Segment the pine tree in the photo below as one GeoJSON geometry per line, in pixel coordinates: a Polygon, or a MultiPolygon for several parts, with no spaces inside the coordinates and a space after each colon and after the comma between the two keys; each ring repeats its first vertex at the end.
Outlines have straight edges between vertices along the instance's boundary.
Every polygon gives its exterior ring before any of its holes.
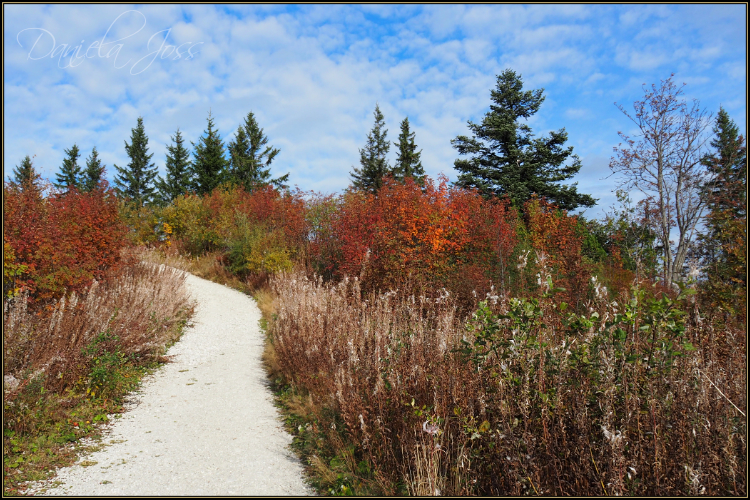
{"type": "Polygon", "coordinates": [[[712,154],[705,156],[702,161],[712,175],[713,179],[706,187],[706,193],[709,209],[713,211],[730,211],[734,217],[744,217],[746,208],[746,192],[743,186],[746,182],[746,149],[743,136],[739,134],[739,129],[736,124],[729,116],[725,109],[721,107],[716,119],[716,124],[713,131],[716,136],[709,145],[716,151],[712,154]]]}
{"type": "Polygon", "coordinates": [[[22,161],[21,164],[14,167],[13,172],[14,176],[10,183],[20,189],[24,189],[29,186],[37,186],[40,176],[34,169],[31,158],[27,155],[22,161]]]}
{"type": "Polygon", "coordinates": [[[125,143],[126,152],[131,160],[125,168],[114,165],[118,173],[114,179],[116,190],[120,196],[125,196],[137,205],[141,206],[152,201],[154,192],[154,181],[158,170],[150,161],[153,155],[148,153],[148,139],[144,131],[143,118],[139,117],[137,123],[137,127],[131,130],[131,144],[125,143]]]}
{"type": "Polygon", "coordinates": [[[77,189],[80,188],[82,168],[78,165],[78,159],[80,156],[80,152],[78,147],[75,143],[72,148],[64,150],[67,155],[63,162],[60,172],[56,176],[57,182],[52,183],[59,189],[67,190],[72,187],[77,189]]]}
{"type": "Polygon", "coordinates": [[[486,195],[508,195],[515,206],[520,207],[535,193],[557,204],[560,208],[571,210],[581,206],[594,206],[596,201],[590,195],[578,194],[575,183],[571,186],[558,184],[576,175],[582,166],[578,157],[572,154],[573,147],[562,149],[568,138],[564,128],[545,137],[535,138],[529,126],[518,121],[522,118],[527,119],[536,113],[544,100],[543,89],[524,91],[521,76],[509,69],[497,76],[497,88],[491,91],[492,103],[481,124],[467,122],[474,137],[459,136],[450,142],[460,155],[471,155],[471,159],[456,159],[455,168],[461,173],[456,184],[461,186],[477,188],[486,195]],[[570,157],[573,162],[568,165],[562,165],[570,157]]]}
{"type": "Polygon", "coordinates": [[[229,144],[228,148],[230,155],[230,168],[229,175],[230,181],[245,188],[248,192],[272,184],[278,187],[284,187],[289,177],[288,173],[276,179],[271,179],[270,165],[280,150],[271,146],[266,146],[268,139],[264,134],[263,129],[259,127],[253,113],[249,112],[243,124],[238,127],[234,140],[229,144]]]}
{"type": "Polygon", "coordinates": [[[83,172],[81,179],[81,191],[90,192],[97,188],[103,179],[105,168],[98,156],[98,152],[95,146],[86,161],[86,167],[83,172]]]}
{"type": "Polygon", "coordinates": [[[197,194],[201,195],[209,193],[226,180],[228,163],[225,157],[224,144],[220,137],[218,130],[214,129],[214,122],[211,114],[209,111],[208,122],[208,127],[205,133],[206,135],[200,138],[198,144],[192,143],[194,148],[193,173],[193,187],[197,194]]]}
{"type": "Polygon", "coordinates": [[[707,278],[706,287],[713,305],[720,305],[726,310],[736,313],[738,308],[744,306],[746,293],[747,237],[746,192],[747,188],[747,161],[745,140],[735,123],[724,109],[720,108],[713,131],[716,137],[709,143],[715,152],[704,157],[702,162],[711,174],[711,180],[704,189],[704,195],[709,211],[706,220],[706,233],[700,236],[700,248],[707,278]]]}
{"type": "Polygon", "coordinates": [[[173,145],[167,146],[166,163],[166,179],[159,177],[156,182],[156,186],[159,191],[159,196],[161,201],[166,204],[170,203],[178,196],[183,194],[191,188],[193,183],[192,176],[193,175],[191,163],[189,159],[190,155],[189,151],[184,146],[184,140],[178,127],[174,136],[171,137],[173,145]]]}
{"type": "Polygon", "coordinates": [[[400,126],[401,130],[398,143],[393,142],[399,152],[393,171],[394,176],[397,180],[402,181],[409,177],[413,178],[415,182],[421,185],[424,183],[425,173],[420,160],[421,152],[417,152],[417,147],[415,143],[415,132],[411,132],[408,116],[402,121],[400,126]]]}
{"type": "Polygon", "coordinates": [[[387,132],[384,128],[384,118],[377,104],[374,113],[375,119],[375,123],[371,131],[368,135],[365,148],[359,150],[361,168],[354,167],[351,174],[354,187],[357,189],[366,190],[375,193],[379,190],[382,185],[383,177],[390,172],[390,167],[386,160],[386,156],[389,150],[390,144],[386,139],[387,132]]]}

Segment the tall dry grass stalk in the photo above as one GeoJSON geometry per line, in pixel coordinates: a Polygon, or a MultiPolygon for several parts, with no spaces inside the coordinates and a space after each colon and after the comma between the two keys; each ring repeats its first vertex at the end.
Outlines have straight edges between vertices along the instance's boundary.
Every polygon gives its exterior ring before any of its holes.
{"type": "Polygon", "coordinates": [[[90,368],[91,355],[85,352],[95,338],[104,332],[108,334],[104,349],[118,351],[133,362],[152,360],[164,354],[165,347],[176,340],[180,324],[188,318],[192,309],[184,286],[185,274],[173,268],[147,263],[138,263],[130,265],[120,277],[106,283],[94,283],[84,295],[71,294],[47,305],[45,309],[32,311],[28,308],[27,299],[23,294],[5,303],[3,311],[3,339],[4,373],[6,381],[6,400],[23,388],[32,373],[45,373],[45,388],[60,392],[77,385],[85,378],[90,368]]]}
{"type": "Polygon", "coordinates": [[[459,318],[448,291],[434,297],[398,297],[394,292],[362,297],[357,279],[333,285],[292,273],[278,276],[271,283],[278,300],[277,318],[270,327],[277,366],[288,380],[308,391],[316,407],[328,407],[345,422],[347,441],[336,446],[340,451],[355,444],[353,462],[367,461],[375,476],[395,484],[405,482],[414,494],[571,495],[666,495],[694,493],[744,495],[746,491],[746,381],[745,333],[728,327],[719,336],[708,317],[697,322],[692,312],[686,320],[673,303],[643,300],[622,305],[601,293],[586,317],[565,315],[552,297],[526,302],[493,295],[471,318],[459,318]],[[634,320],[623,319],[632,308],[634,320]]]}

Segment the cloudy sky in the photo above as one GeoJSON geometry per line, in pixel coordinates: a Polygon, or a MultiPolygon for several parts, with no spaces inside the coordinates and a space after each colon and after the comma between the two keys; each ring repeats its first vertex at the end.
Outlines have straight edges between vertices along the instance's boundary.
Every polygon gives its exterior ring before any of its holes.
{"type": "MultiPolygon", "coordinates": [[[[564,127],[584,166],[576,179],[580,191],[600,199],[598,207],[586,211],[589,217],[599,217],[614,201],[615,180],[609,177],[609,159],[619,140],[617,132],[634,133],[634,124],[616,108],[615,101],[632,110],[633,101],[643,97],[642,84],[658,84],[673,73],[687,96],[715,114],[721,104],[746,133],[747,38],[746,5],[470,5],[319,5],[315,6],[211,5],[4,5],[4,176],[28,154],[44,178],[55,178],[66,150],[76,143],[86,157],[96,145],[112,181],[115,164],[125,166],[128,160],[123,144],[142,115],[153,159],[163,176],[165,150],[178,126],[186,139],[196,142],[204,131],[209,109],[226,143],[251,110],[273,145],[282,151],[271,166],[274,176],[289,172],[291,185],[330,194],[345,189],[373,122],[373,110],[379,102],[391,142],[397,140],[400,121],[408,115],[429,176],[444,174],[455,181],[453,138],[467,132],[467,120],[478,121],[487,112],[497,75],[509,67],[522,75],[525,89],[545,88],[546,101],[528,124],[538,136],[564,127]]],[[[397,156],[391,146],[390,161],[397,156]]]]}

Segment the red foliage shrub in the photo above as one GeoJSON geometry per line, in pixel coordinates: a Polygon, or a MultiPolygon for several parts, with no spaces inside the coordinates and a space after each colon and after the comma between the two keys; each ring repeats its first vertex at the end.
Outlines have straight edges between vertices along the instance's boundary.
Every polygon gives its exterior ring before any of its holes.
{"type": "Polygon", "coordinates": [[[559,209],[546,200],[533,197],[524,204],[525,221],[531,245],[542,257],[542,253],[548,258],[544,264],[551,267],[553,281],[555,285],[566,289],[566,300],[572,304],[579,305],[588,295],[588,284],[593,272],[583,264],[581,256],[583,237],[576,229],[578,222],[576,216],[568,216],[566,211],[559,209]]]}
{"type": "Polygon", "coordinates": [[[18,264],[27,266],[27,270],[18,282],[31,293],[35,299],[44,300],[61,297],[66,290],[81,292],[91,284],[93,279],[101,280],[107,274],[118,270],[120,263],[120,251],[125,243],[125,229],[119,220],[117,203],[113,192],[103,186],[85,194],[74,189],[67,193],[54,193],[45,199],[39,190],[31,189],[20,190],[4,186],[4,239],[13,249],[18,264]]]}
{"type": "Polygon", "coordinates": [[[334,277],[359,276],[366,290],[400,289],[409,293],[416,287],[436,289],[444,286],[463,296],[471,297],[474,291],[485,293],[491,282],[504,279],[507,259],[516,245],[515,218],[506,201],[486,200],[473,191],[448,186],[447,179],[442,178],[437,185],[427,178],[423,187],[409,179],[403,184],[387,178],[377,195],[353,191],[343,196],[339,209],[332,218],[330,236],[333,242],[325,248],[335,247],[335,251],[330,251],[328,268],[334,277]]]}

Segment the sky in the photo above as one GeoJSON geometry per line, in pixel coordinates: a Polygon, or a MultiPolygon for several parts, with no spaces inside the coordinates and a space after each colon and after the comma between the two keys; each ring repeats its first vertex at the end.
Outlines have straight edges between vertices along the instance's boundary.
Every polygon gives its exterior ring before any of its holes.
{"type": "MultiPolygon", "coordinates": [[[[523,76],[524,90],[544,88],[545,102],[527,122],[537,137],[565,128],[569,145],[582,160],[582,170],[567,183],[577,182],[578,190],[600,200],[583,215],[598,219],[614,204],[617,181],[608,167],[613,148],[621,142],[617,132],[636,135],[636,126],[614,103],[632,111],[634,101],[644,98],[643,85],[658,85],[672,74],[689,101],[695,99],[714,116],[722,105],[745,135],[747,110],[747,8],[745,4],[689,5],[307,5],[3,5],[3,162],[5,180],[27,154],[43,177],[54,180],[67,150],[76,143],[82,152],[82,165],[95,145],[112,182],[116,168],[129,163],[124,145],[142,115],[153,161],[164,177],[166,148],[178,127],[187,141],[197,142],[206,129],[209,111],[226,145],[249,112],[253,113],[272,145],[282,150],[271,165],[274,178],[288,172],[290,185],[323,193],[340,193],[350,184],[352,168],[359,167],[359,154],[374,123],[373,113],[377,103],[384,115],[389,141],[397,141],[400,122],[408,115],[427,175],[457,178],[454,162],[459,156],[450,141],[469,132],[467,121],[479,122],[488,111],[498,75],[508,67],[523,76]]],[[[388,157],[392,165],[397,155],[393,144],[388,157]]]]}

